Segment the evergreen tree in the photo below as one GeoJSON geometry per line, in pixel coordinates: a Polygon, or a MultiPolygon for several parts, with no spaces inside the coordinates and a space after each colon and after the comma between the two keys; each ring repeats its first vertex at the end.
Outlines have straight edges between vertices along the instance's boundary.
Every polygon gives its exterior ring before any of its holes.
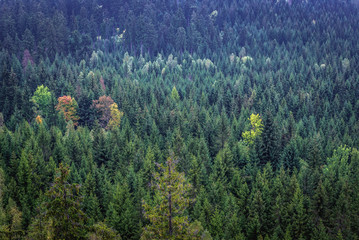
{"type": "Polygon", "coordinates": [[[110,228],[105,224],[106,223],[101,222],[96,224],[90,229],[89,235],[89,239],[96,240],[120,240],[122,239],[120,235],[116,233],[117,232],[110,228]]]}
{"type": "Polygon", "coordinates": [[[6,219],[5,210],[3,204],[3,200],[4,192],[6,191],[5,182],[5,178],[3,169],[0,166],[0,230],[2,233],[5,229],[6,219]]]}
{"type": "Polygon", "coordinates": [[[273,166],[274,170],[278,168],[279,164],[278,158],[279,158],[278,140],[276,131],[276,127],[274,124],[271,113],[267,113],[266,118],[265,116],[263,131],[261,135],[262,139],[261,138],[260,149],[260,165],[263,166],[267,163],[269,162],[273,166]]]}
{"type": "Polygon", "coordinates": [[[113,198],[110,202],[108,209],[107,216],[110,226],[111,226],[120,233],[121,237],[127,239],[138,239],[139,227],[139,223],[138,221],[139,217],[134,205],[133,197],[129,190],[127,183],[121,185],[116,183],[113,193],[113,198]]]}
{"type": "Polygon", "coordinates": [[[171,93],[171,97],[174,102],[178,102],[180,99],[178,92],[175,86],[174,86],[171,93]]]}
{"type": "Polygon", "coordinates": [[[17,207],[15,202],[10,198],[8,202],[7,208],[6,211],[6,225],[0,226],[3,230],[2,232],[5,237],[5,239],[21,239],[21,238],[24,234],[24,232],[22,226],[22,213],[17,207]]]}
{"type": "Polygon", "coordinates": [[[150,239],[154,238],[161,239],[193,239],[196,237],[196,233],[190,231],[188,218],[185,211],[191,201],[187,196],[190,189],[191,185],[187,183],[184,175],[176,171],[176,159],[172,156],[167,159],[166,166],[159,165],[160,172],[155,174],[155,178],[156,182],[153,183],[155,188],[155,196],[153,205],[149,205],[149,203],[143,201],[144,215],[150,222],[150,224],[144,227],[141,239],[150,239]]]}
{"type": "Polygon", "coordinates": [[[61,163],[56,174],[53,185],[46,193],[47,198],[45,219],[48,219],[52,222],[51,229],[53,235],[53,239],[85,239],[86,229],[84,224],[86,217],[81,208],[82,199],[79,194],[80,186],[75,184],[71,184],[67,182],[70,172],[69,167],[61,163]]]}

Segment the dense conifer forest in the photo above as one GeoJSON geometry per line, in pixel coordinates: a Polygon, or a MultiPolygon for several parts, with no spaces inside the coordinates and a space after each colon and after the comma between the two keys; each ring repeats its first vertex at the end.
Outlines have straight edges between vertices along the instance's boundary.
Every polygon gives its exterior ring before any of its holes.
{"type": "Polygon", "coordinates": [[[20,239],[35,240],[55,239],[60,240],[87,239],[95,240],[128,239],[248,239],[252,240],[307,239],[324,240],[359,239],[359,79],[359,8],[355,1],[341,0],[27,0],[0,0],[0,240],[20,239]]]}

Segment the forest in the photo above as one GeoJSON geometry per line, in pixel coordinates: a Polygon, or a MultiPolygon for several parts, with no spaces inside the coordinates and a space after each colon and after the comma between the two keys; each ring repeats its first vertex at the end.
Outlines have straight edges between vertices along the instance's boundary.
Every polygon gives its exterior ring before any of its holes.
{"type": "Polygon", "coordinates": [[[343,0],[34,0],[0,0],[0,240],[111,240],[116,239],[281,240],[307,239],[322,240],[359,239],[359,5],[357,1],[343,0]]]}

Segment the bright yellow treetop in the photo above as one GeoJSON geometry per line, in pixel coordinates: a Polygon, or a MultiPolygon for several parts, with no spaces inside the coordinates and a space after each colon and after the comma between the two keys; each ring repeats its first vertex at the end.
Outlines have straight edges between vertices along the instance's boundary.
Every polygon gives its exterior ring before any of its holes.
{"type": "Polygon", "coordinates": [[[252,113],[249,119],[252,127],[249,131],[246,131],[242,133],[243,140],[249,145],[253,145],[256,138],[260,136],[263,130],[263,125],[262,120],[259,114],[254,114],[252,113]]]}
{"type": "Polygon", "coordinates": [[[110,109],[111,117],[108,123],[107,128],[112,129],[117,128],[115,127],[120,127],[120,125],[121,119],[124,114],[123,112],[119,111],[118,106],[116,103],[114,103],[110,105],[110,109]]]}

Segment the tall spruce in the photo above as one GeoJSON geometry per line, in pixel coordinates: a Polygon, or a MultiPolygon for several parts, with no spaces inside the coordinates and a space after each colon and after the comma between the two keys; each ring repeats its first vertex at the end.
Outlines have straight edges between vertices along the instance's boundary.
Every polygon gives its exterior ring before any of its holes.
{"type": "Polygon", "coordinates": [[[152,205],[144,200],[143,202],[144,216],[151,222],[143,228],[141,239],[196,239],[196,232],[191,232],[190,223],[186,211],[191,201],[188,196],[191,186],[187,181],[183,173],[179,173],[176,169],[177,160],[172,154],[167,160],[166,165],[158,164],[159,172],[155,173],[155,180],[153,183],[155,190],[155,194],[152,205]]]}
{"type": "Polygon", "coordinates": [[[259,150],[260,150],[259,156],[260,160],[260,165],[263,166],[268,163],[272,163],[271,164],[274,170],[278,168],[279,164],[279,154],[278,141],[277,130],[273,120],[272,114],[268,111],[264,119],[264,125],[263,130],[261,136],[262,137],[259,150]]]}

